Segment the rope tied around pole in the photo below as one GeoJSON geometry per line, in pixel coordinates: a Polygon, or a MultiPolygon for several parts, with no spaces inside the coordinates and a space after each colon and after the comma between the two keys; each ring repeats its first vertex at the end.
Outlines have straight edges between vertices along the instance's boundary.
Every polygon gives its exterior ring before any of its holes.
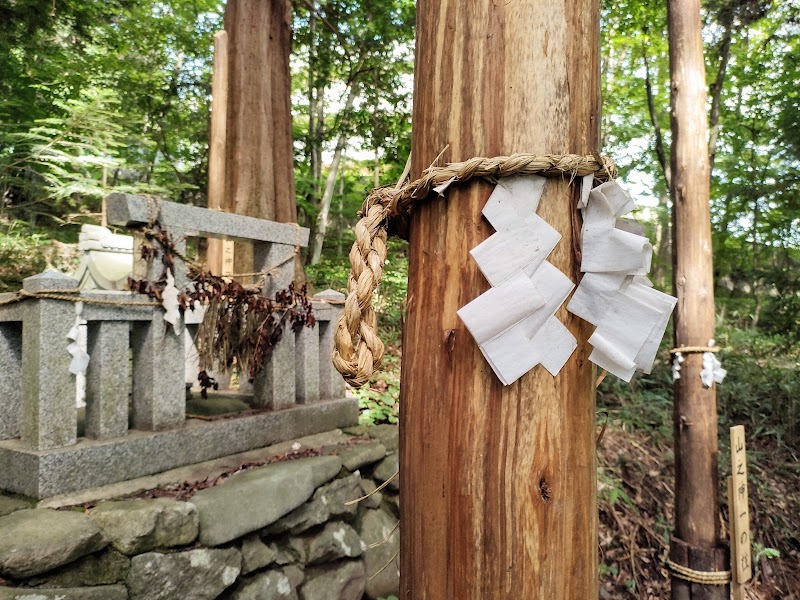
{"type": "Polygon", "coordinates": [[[569,177],[571,182],[577,177],[593,175],[596,182],[600,183],[614,179],[618,173],[611,158],[597,155],[550,155],[514,154],[490,158],[476,157],[463,162],[428,167],[418,180],[402,185],[405,174],[396,187],[382,187],[374,189],[367,197],[359,213],[360,219],[354,229],[356,238],[349,255],[351,271],[348,281],[348,291],[343,313],[337,325],[334,338],[333,364],[347,382],[356,387],[363,386],[380,366],[384,353],[384,345],[378,336],[376,314],[371,305],[372,297],[380,282],[387,254],[388,225],[391,220],[410,216],[417,202],[425,201],[434,191],[441,194],[447,186],[477,178],[495,179],[512,175],[537,175],[547,177],[569,177]]]}
{"type": "Polygon", "coordinates": [[[678,564],[671,560],[667,560],[666,564],[671,571],[678,577],[687,581],[703,585],[727,585],[731,580],[731,571],[700,571],[678,564]]]}

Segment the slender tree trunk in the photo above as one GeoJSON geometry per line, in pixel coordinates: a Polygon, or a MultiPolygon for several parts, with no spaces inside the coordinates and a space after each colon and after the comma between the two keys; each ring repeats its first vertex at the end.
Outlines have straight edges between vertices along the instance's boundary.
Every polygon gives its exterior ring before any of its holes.
{"type": "MultiPolygon", "coordinates": [[[[673,276],[678,302],[675,314],[675,346],[705,346],[714,336],[714,300],[709,192],[709,166],[706,109],[706,86],[699,0],[668,0],[670,67],[672,91],[672,187],[674,227],[673,276]]],[[[686,354],[680,377],[675,383],[674,420],[676,484],[675,489],[675,529],[670,552],[671,559],[678,564],[700,571],[721,571],[727,569],[729,561],[720,537],[718,483],[717,433],[718,422],[715,387],[706,388],[701,384],[702,353],[686,354]]],[[[677,600],[722,600],[728,598],[728,586],[700,585],[672,576],[672,599],[677,600]]]]}
{"type": "Polygon", "coordinates": [[[653,278],[661,288],[666,287],[670,264],[672,243],[671,236],[669,200],[669,191],[659,195],[659,211],[657,225],[656,255],[653,267],[653,278]]]}
{"type": "MultiPolygon", "coordinates": [[[[227,104],[228,86],[228,40],[226,31],[220,31],[214,35],[214,64],[212,86],[212,106],[209,151],[208,184],[208,207],[212,209],[221,209],[224,205],[225,188],[227,104]]],[[[206,260],[207,268],[214,274],[222,274],[224,241],[217,239],[209,239],[207,243],[206,260]]]]}
{"type": "Polygon", "coordinates": [[[650,64],[647,54],[646,46],[643,50],[643,54],[645,69],[645,85],[649,116],[654,129],[655,139],[655,149],[657,157],[668,190],[671,186],[671,174],[669,162],[667,158],[663,140],[663,136],[655,104],[650,64]]]}
{"type": "MultiPolygon", "coordinates": [[[[229,87],[228,106],[225,209],[231,212],[282,222],[297,222],[294,182],[289,57],[291,42],[291,3],[287,0],[228,0],[225,11],[225,27],[229,37],[229,87]]],[[[235,272],[252,272],[252,250],[248,245],[236,244],[235,272]]]]}
{"type": "MultiPolygon", "coordinates": [[[[455,312],[489,287],[468,252],[493,232],[480,214],[492,188],[484,182],[476,181],[448,189],[447,197],[418,205],[411,219],[408,312],[405,328],[401,394],[401,600],[595,599],[598,592],[594,385],[587,341],[591,327],[562,308],[556,314],[578,339],[579,347],[556,378],[539,366],[511,386],[501,385],[455,312]]],[[[483,0],[420,0],[417,4],[417,36],[414,96],[412,174],[417,177],[449,143],[444,162],[519,152],[544,153],[599,152],[599,2],[595,0],[553,0],[544,11],[538,3],[483,0]]],[[[581,274],[572,243],[580,232],[574,216],[578,190],[565,179],[549,180],[537,213],[564,236],[548,259],[577,283],[581,274]]]]}
{"type": "MultiPolygon", "coordinates": [[[[327,229],[331,204],[335,189],[336,180],[343,153],[346,147],[348,138],[346,128],[345,117],[341,121],[342,130],[338,138],[330,168],[328,173],[317,219],[314,235],[312,242],[310,264],[314,265],[319,263],[327,229]]],[[[351,110],[359,92],[357,84],[351,84],[343,114],[351,110]]]]}
{"type": "Polygon", "coordinates": [[[733,21],[734,11],[730,9],[723,13],[723,23],[724,31],[720,46],[720,55],[716,78],[710,87],[711,105],[709,119],[709,153],[710,173],[713,171],[718,143],[720,127],[719,120],[720,116],[722,93],[730,57],[730,53],[733,31],[733,21]]]}

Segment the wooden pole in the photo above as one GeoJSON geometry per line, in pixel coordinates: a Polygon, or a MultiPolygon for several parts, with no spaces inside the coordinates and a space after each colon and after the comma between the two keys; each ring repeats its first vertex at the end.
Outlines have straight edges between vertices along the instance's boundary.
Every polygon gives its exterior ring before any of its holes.
{"type": "MultiPolygon", "coordinates": [[[[224,203],[227,105],[228,83],[228,70],[227,33],[219,30],[214,37],[214,57],[212,87],[212,102],[209,153],[208,182],[208,207],[212,209],[222,209],[224,203]]],[[[223,274],[224,254],[224,241],[215,239],[208,239],[206,261],[208,269],[214,274],[223,274]]]]}
{"type": "MultiPolygon", "coordinates": [[[[455,312],[489,287],[468,252],[493,232],[480,213],[493,187],[481,182],[449,188],[447,199],[420,204],[410,223],[410,267],[401,390],[401,600],[587,599],[598,596],[595,428],[595,409],[588,325],[562,308],[556,314],[578,339],[579,347],[556,378],[539,366],[510,387],[502,386],[455,312]]],[[[418,176],[449,143],[444,162],[519,152],[584,154],[599,151],[599,2],[595,0],[558,0],[546,3],[481,0],[420,0],[417,5],[417,25],[412,176],[418,176]]],[[[548,259],[574,281],[579,282],[577,188],[564,179],[547,183],[538,213],[564,236],[548,259]]]]}
{"type": "MultiPolygon", "coordinates": [[[[699,0],[668,0],[670,70],[672,89],[672,140],[673,256],[674,288],[678,301],[674,317],[674,341],[676,348],[687,346],[705,346],[714,336],[714,305],[709,194],[709,167],[706,112],[706,85],[699,0]]],[[[675,528],[671,549],[671,559],[676,563],[700,571],[724,571],[729,563],[720,536],[717,454],[717,430],[718,424],[715,387],[705,388],[701,381],[702,353],[687,353],[674,389],[675,481],[675,528]]],[[[697,584],[672,576],[672,596],[673,600],[728,599],[729,587],[697,584]]]]}

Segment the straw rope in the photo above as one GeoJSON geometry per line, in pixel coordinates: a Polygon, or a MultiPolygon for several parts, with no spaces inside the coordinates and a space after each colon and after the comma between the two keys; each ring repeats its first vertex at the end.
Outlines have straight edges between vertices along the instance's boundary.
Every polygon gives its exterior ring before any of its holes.
{"type": "Polygon", "coordinates": [[[81,302],[88,305],[125,306],[160,306],[158,302],[135,300],[121,300],[93,298],[80,295],[81,290],[71,289],[57,289],[39,292],[29,292],[23,289],[17,292],[15,296],[0,302],[0,306],[16,303],[28,299],[45,299],[72,302],[77,303],[81,302]]]}
{"type": "Polygon", "coordinates": [[[390,220],[410,215],[416,203],[424,200],[437,188],[478,178],[494,179],[512,175],[538,175],[548,177],[569,177],[571,182],[574,178],[593,174],[596,182],[604,182],[616,178],[616,168],[611,158],[592,155],[549,155],[516,154],[491,158],[476,157],[462,163],[451,163],[443,167],[432,166],[424,171],[421,178],[405,185],[399,184],[395,187],[375,188],[366,199],[359,214],[361,218],[355,226],[355,241],[349,255],[351,269],[345,306],[336,328],[333,364],[347,382],[356,387],[363,385],[380,366],[384,352],[384,345],[378,336],[376,314],[371,305],[372,297],[380,281],[387,253],[387,229],[390,220]]]}
{"type": "Polygon", "coordinates": [[[718,346],[684,346],[682,347],[674,348],[670,350],[670,354],[697,353],[704,353],[708,352],[715,353],[719,353],[722,349],[718,346]]]}
{"type": "Polygon", "coordinates": [[[687,581],[703,585],[727,585],[731,580],[731,571],[699,571],[676,563],[669,559],[666,564],[673,573],[678,577],[687,581]]]}

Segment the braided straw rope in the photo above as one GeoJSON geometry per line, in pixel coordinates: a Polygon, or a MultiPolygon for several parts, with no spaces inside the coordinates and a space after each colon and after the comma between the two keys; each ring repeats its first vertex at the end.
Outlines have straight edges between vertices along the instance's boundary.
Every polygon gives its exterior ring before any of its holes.
{"type": "Polygon", "coordinates": [[[361,218],[355,227],[355,241],[349,255],[351,270],[348,282],[348,291],[343,313],[338,322],[334,338],[333,364],[347,382],[356,387],[362,386],[380,366],[384,352],[384,345],[378,336],[376,314],[371,305],[372,297],[380,281],[387,253],[386,241],[389,219],[410,216],[416,203],[425,200],[435,188],[476,178],[498,178],[513,175],[538,175],[548,177],[581,177],[592,174],[598,183],[616,178],[616,168],[611,158],[592,155],[548,155],[514,154],[490,158],[475,158],[459,163],[451,163],[443,167],[432,166],[424,171],[421,178],[403,186],[375,188],[367,197],[359,214],[361,218]]]}
{"type": "Polygon", "coordinates": [[[676,563],[668,559],[667,565],[672,572],[678,577],[687,581],[703,585],[727,585],[731,580],[731,571],[699,571],[676,563]]]}

